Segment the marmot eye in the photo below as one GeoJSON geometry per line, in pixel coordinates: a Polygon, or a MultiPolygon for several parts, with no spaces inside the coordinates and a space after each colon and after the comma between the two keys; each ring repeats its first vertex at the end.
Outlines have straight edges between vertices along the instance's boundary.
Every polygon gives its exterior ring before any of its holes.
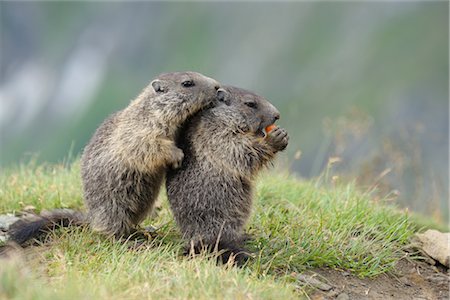
{"type": "Polygon", "coordinates": [[[191,87],[195,85],[193,81],[191,80],[185,80],[187,81],[183,81],[182,84],[183,87],[191,87]]]}
{"type": "Polygon", "coordinates": [[[247,105],[247,106],[252,108],[256,108],[257,106],[256,102],[246,102],[245,105],[247,105]]]}

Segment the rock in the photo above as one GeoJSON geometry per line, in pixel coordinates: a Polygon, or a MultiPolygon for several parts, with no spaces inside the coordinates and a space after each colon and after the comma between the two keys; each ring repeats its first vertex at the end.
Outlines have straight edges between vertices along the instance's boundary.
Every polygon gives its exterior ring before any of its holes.
{"type": "Polygon", "coordinates": [[[428,255],[448,268],[450,267],[450,233],[443,233],[436,230],[428,230],[422,234],[415,234],[419,240],[421,244],[421,249],[428,255]]]}
{"type": "Polygon", "coordinates": [[[9,229],[10,225],[19,220],[19,218],[11,214],[6,214],[8,215],[0,215],[0,231],[6,231],[9,229]]]}
{"type": "Polygon", "coordinates": [[[306,284],[321,290],[324,291],[328,291],[332,289],[333,288],[332,286],[322,282],[317,279],[314,278],[314,275],[311,275],[313,276],[301,274],[297,276],[297,278],[298,280],[306,284]]]}
{"type": "Polygon", "coordinates": [[[339,294],[336,298],[336,300],[348,300],[350,299],[348,295],[349,294],[343,293],[339,294]]]}
{"type": "Polygon", "coordinates": [[[35,207],[31,205],[28,205],[24,207],[23,210],[24,212],[35,213],[36,211],[36,207],[35,207]]]}

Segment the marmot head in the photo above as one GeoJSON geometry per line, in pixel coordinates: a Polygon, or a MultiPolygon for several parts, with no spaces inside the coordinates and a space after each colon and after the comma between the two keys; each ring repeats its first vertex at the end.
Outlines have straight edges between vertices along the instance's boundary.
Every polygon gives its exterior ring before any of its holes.
{"type": "Polygon", "coordinates": [[[199,73],[187,71],[189,72],[181,72],[165,73],[160,75],[152,81],[150,85],[156,95],[164,95],[168,96],[163,98],[171,102],[165,104],[176,105],[182,108],[186,108],[187,112],[191,114],[207,106],[211,105],[216,98],[218,94],[223,93],[223,90],[219,90],[220,86],[219,82],[211,78],[205,76],[199,73]]]}
{"type": "Polygon", "coordinates": [[[224,125],[233,127],[232,129],[243,132],[256,134],[258,136],[265,136],[264,128],[275,123],[280,117],[279,111],[266,99],[250,91],[236,87],[230,86],[224,86],[226,93],[220,93],[217,98],[219,102],[217,108],[213,108],[212,111],[217,111],[217,115],[224,121],[224,125]]]}

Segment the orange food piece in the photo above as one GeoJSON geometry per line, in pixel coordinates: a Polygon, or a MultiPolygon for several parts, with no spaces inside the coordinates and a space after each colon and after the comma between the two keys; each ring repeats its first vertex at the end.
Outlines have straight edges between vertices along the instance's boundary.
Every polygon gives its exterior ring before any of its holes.
{"type": "Polygon", "coordinates": [[[277,126],[273,124],[270,125],[266,127],[265,128],[266,133],[268,133],[275,129],[276,127],[277,129],[277,126]]]}

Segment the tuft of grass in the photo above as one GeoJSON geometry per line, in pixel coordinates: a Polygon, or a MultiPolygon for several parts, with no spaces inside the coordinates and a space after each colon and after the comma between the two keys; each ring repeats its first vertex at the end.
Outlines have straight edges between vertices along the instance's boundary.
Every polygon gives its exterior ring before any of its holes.
{"type": "Polygon", "coordinates": [[[371,201],[370,194],[359,192],[354,184],[341,184],[318,188],[316,182],[300,181],[288,175],[282,176],[267,175],[259,181],[257,197],[259,200],[249,229],[255,237],[254,245],[260,252],[255,267],[257,271],[264,274],[282,271],[285,275],[291,272],[300,272],[308,268],[320,267],[324,266],[348,270],[362,277],[373,276],[391,270],[397,261],[405,255],[402,249],[407,243],[414,232],[408,214],[397,210],[392,207],[371,201]]]}
{"type": "MultiPolygon", "coordinates": [[[[403,249],[417,228],[408,214],[380,202],[372,202],[370,193],[362,193],[352,184],[321,184],[317,181],[301,181],[288,174],[275,175],[269,172],[259,178],[255,195],[254,211],[247,230],[254,238],[248,245],[256,255],[245,267],[217,266],[208,254],[191,260],[180,255],[183,243],[173,220],[165,195],[161,195],[157,217],[144,223],[158,227],[158,237],[138,249],[130,248],[128,244],[114,242],[86,228],[65,228],[54,231],[43,245],[31,248],[31,254],[26,255],[26,264],[10,266],[0,272],[0,298],[13,299],[124,299],[160,298],[164,299],[209,298],[258,299],[288,299],[306,295],[296,281],[296,274],[310,268],[325,267],[348,270],[361,277],[371,277],[391,270],[404,255],[403,249]]],[[[81,186],[79,172],[79,161],[70,164],[58,165],[38,165],[32,163],[3,171],[0,177],[0,213],[19,211],[30,204],[39,210],[62,207],[82,208],[81,186]]]]}
{"type": "Polygon", "coordinates": [[[80,208],[83,204],[81,186],[80,164],[78,159],[74,163],[54,164],[42,164],[38,165],[34,159],[31,162],[13,167],[1,170],[0,181],[0,213],[21,211],[28,206],[33,206],[39,213],[42,209],[61,208],[80,208]]]}

